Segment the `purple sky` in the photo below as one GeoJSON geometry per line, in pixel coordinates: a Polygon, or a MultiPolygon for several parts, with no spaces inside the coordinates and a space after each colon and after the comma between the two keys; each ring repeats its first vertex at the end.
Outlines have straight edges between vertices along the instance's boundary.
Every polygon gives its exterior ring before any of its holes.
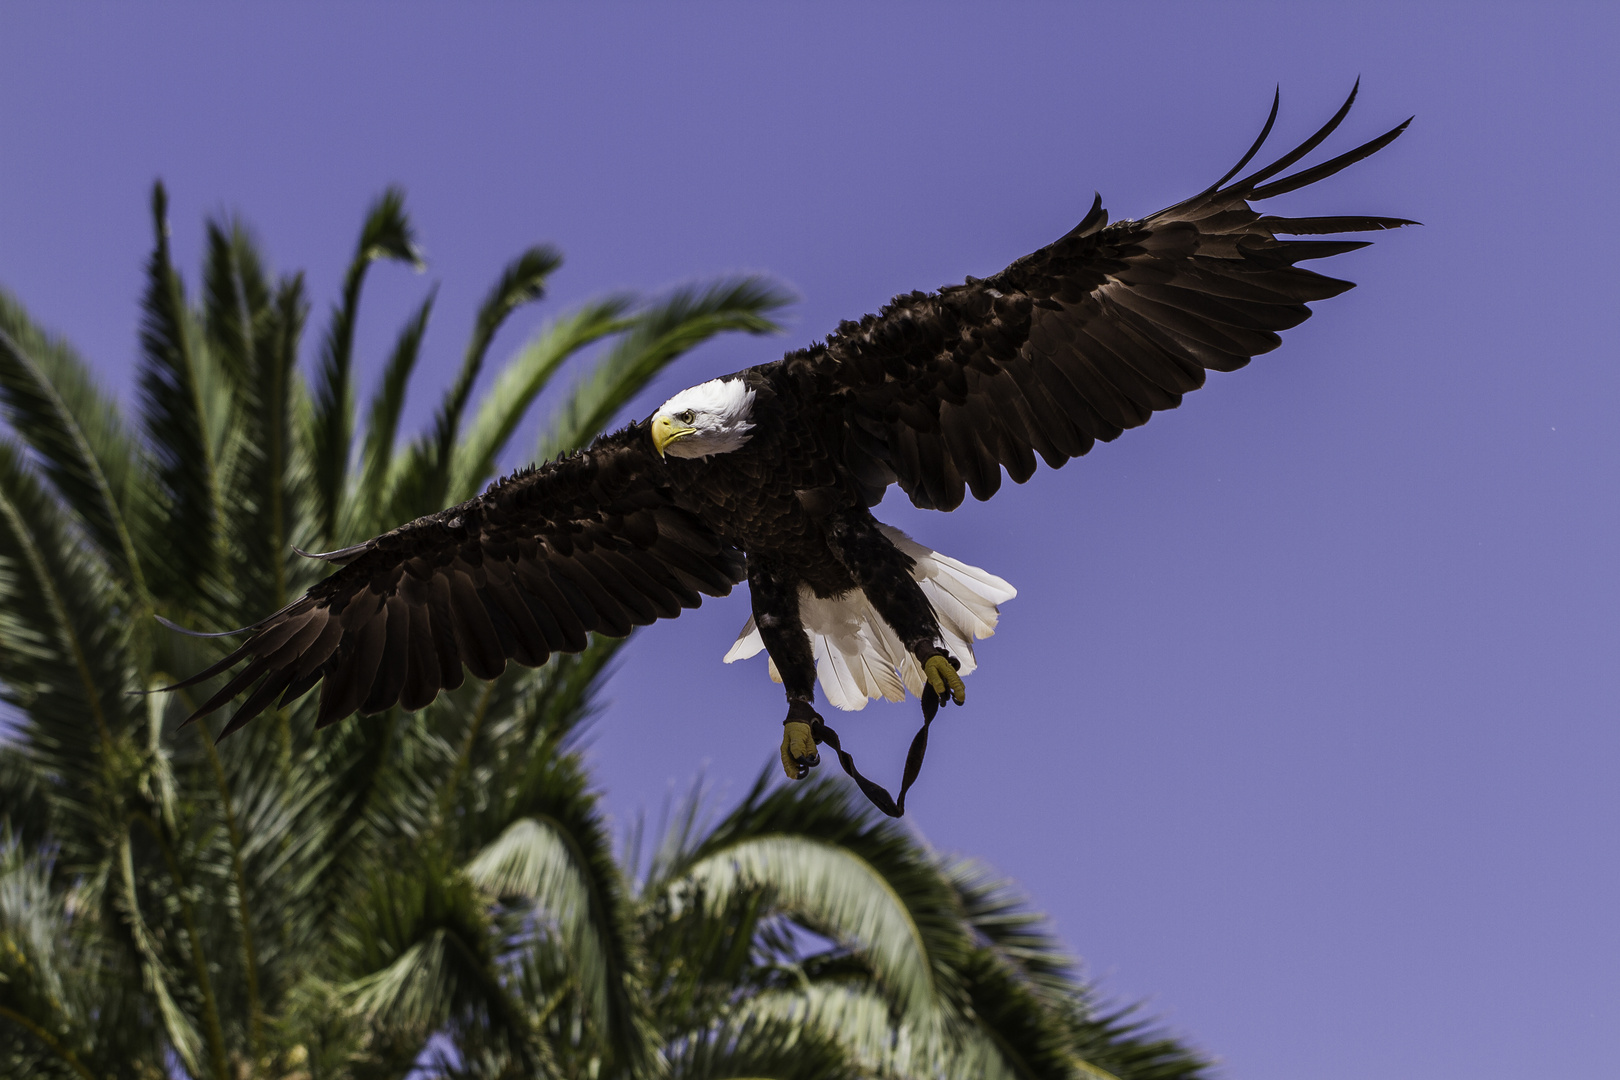
{"type": "MultiPolygon", "coordinates": [[[[591,295],[744,269],[770,271],[801,294],[786,340],[727,340],[690,357],[633,406],[639,417],[678,387],[773,357],[902,292],[987,274],[1073,226],[1097,188],[1116,217],[1143,215],[1205,186],[1237,158],[1282,83],[1279,149],[1316,127],[1363,76],[1340,149],[1418,114],[1410,132],[1382,155],[1283,203],[1288,211],[1406,215],[1426,222],[1326,267],[1361,283],[1240,374],[1215,377],[1181,409],[1063,469],[950,515],[922,514],[892,495],[877,512],[936,548],[1005,575],[1023,590],[981,652],[967,710],[944,712],[909,818],[935,846],[980,857],[1022,882],[1111,994],[1139,998],[1244,1080],[1602,1075],[1613,1068],[1620,995],[1616,662],[1620,641],[1615,474],[1620,375],[1615,341],[1620,20],[1613,9],[1360,4],[1256,5],[765,7],[428,10],[398,5],[204,9],[0,5],[0,281],[128,391],[152,177],[169,182],[176,249],[194,283],[204,213],[237,209],[256,226],[279,268],[305,268],[323,320],[369,197],[399,181],[431,261],[426,277],[385,266],[370,278],[359,332],[365,389],[403,316],[435,279],[444,282],[410,422],[424,421],[460,352],[474,306],[503,262],[532,241],[556,241],[569,255],[550,301],[517,317],[494,348],[505,357],[547,316],[591,295]]],[[[591,753],[618,821],[705,773],[718,797],[733,798],[775,750],[782,704],[762,662],[719,665],[748,608],[739,595],[640,634],[616,678],[591,753]]],[[[917,715],[911,705],[875,707],[837,723],[865,766],[892,785],[917,715]]]]}

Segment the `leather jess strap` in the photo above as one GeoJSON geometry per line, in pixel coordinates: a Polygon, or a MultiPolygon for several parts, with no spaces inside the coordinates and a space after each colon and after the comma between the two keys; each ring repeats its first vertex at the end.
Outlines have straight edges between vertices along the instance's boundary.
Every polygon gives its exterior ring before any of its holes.
{"type": "MultiPolygon", "coordinates": [[[[929,728],[941,703],[941,698],[931,687],[925,685],[921,698],[923,724],[913,739],[907,754],[898,799],[891,797],[885,788],[863,776],[857,768],[851,754],[843,750],[837,733],[818,716],[810,722],[812,737],[816,743],[829,745],[836,753],[843,769],[857,784],[872,804],[889,817],[900,818],[904,813],[906,795],[920,773],[927,747],[929,728]]],[[[948,694],[943,700],[950,701],[948,694]]]]}

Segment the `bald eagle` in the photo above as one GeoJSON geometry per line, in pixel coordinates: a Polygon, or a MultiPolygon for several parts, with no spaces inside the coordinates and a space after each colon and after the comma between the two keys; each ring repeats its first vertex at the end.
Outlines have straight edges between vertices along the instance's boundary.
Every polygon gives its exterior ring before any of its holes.
{"type": "Polygon", "coordinates": [[[317,725],[396,706],[416,711],[465,678],[495,679],[510,660],[537,667],[553,653],[582,651],[591,632],[619,637],[748,582],[753,614],[726,661],[764,652],[788,699],[780,757],[789,778],[804,778],[824,741],[885,813],[901,814],[938,703],[963,703],[975,639],[989,635],[1014,588],[998,577],[928,549],[875,519],[870,510],[894,483],[919,507],[946,511],[1034,475],[1039,459],[1053,469],[1176,405],[1213,370],[1231,372],[1280,344],[1278,333],[1308,318],[1307,305],[1352,287],[1297,265],[1366,245],[1349,239],[1278,239],[1389,229],[1413,223],[1396,217],[1263,217],[1250,204],[1302,188],[1378,151],[1402,133],[1407,123],[1319,165],[1279,177],[1339,127],[1356,91],[1319,131],[1273,163],[1233,182],[1266,141],[1277,115],[1277,99],[1258,138],[1234,168],[1199,194],[1143,219],[1109,222],[1099,197],[1074,229],[991,277],[904,296],[807,349],[677,393],[646,418],[596,440],[588,449],[502,479],[480,496],[321,558],[342,567],[290,605],[248,628],[240,648],[172,689],[197,684],[247,662],[186,721],[211,713],[252,688],[221,733],[228,736],[278,699],[283,706],[321,684],[317,725]],[[818,677],[826,699],[839,709],[861,709],[870,698],[921,698],[926,723],[913,745],[898,801],[862,776],[813,705],[818,677]]]}

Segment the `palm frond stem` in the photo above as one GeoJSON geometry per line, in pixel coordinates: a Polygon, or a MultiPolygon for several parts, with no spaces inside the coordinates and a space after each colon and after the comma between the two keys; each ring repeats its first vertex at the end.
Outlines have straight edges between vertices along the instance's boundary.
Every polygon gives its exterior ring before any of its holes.
{"type": "Polygon", "coordinates": [[[161,853],[175,887],[174,893],[188,940],[194,975],[202,999],[207,1035],[217,1080],[230,1080],[227,1052],[222,1020],[194,907],[189,896],[189,884],[164,831],[147,813],[136,810],[129,815],[128,822],[141,825],[148,833],[161,853]]]}
{"type": "Polygon", "coordinates": [[[249,1045],[253,1058],[258,1059],[263,1053],[263,1012],[260,994],[258,962],[248,903],[250,896],[242,857],[243,837],[236,818],[230,785],[206,718],[194,724],[200,742],[209,761],[219,794],[221,811],[226,827],[230,850],[232,872],[236,891],[236,910],[240,927],[249,1015],[249,1045]]]}
{"type": "Polygon", "coordinates": [[[350,516],[355,519],[339,540],[343,542],[362,539],[398,523],[384,520],[384,510],[388,503],[396,437],[410,377],[418,361],[421,343],[436,300],[438,286],[434,285],[415,312],[401,329],[368,412],[358,485],[350,504],[350,516]]]}
{"type": "MultiPolygon", "coordinates": [[[[87,705],[97,726],[104,754],[111,754],[113,738],[101,701],[101,690],[92,673],[87,654],[70,617],[57,579],[51,571],[36,539],[10,491],[11,469],[0,480],[0,511],[14,539],[28,560],[35,584],[41,590],[62,641],[66,645],[81,683],[87,705]]],[[[0,462],[0,468],[7,464],[17,464],[13,462],[0,462]]]]}
{"type": "Polygon", "coordinates": [[[226,519],[216,443],[210,420],[214,413],[205,393],[204,351],[198,348],[180,279],[171,262],[166,190],[160,180],[154,186],[150,205],[155,244],[149,261],[142,341],[147,363],[142,375],[142,391],[147,402],[148,424],[161,455],[160,469],[169,497],[187,520],[184,532],[174,540],[190,574],[211,573],[217,566],[221,524],[226,519]]]}
{"type": "Polygon", "coordinates": [[[277,610],[287,602],[287,572],[284,552],[290,547],[286,501],[286,477],[289,455],[287,419],[289,415],[288,384],[297,361],[297,344],[303,320],[302,273],[283,282],[276,296],[278,340],[273,343],[274,356],[267,388],[270,392],[262,406],[270,420],[266,434],[266,477],[268,481],[266,493],[270,506],[270,537],[267,545],[275,555],[270,559],[273,576],[272,607],[277,610]]]}
{"type": "Polygon", "coordinates": [[[449,778],[442,789],[440,800],[440,819],[441,825],[447,819],[461,781],[470,766],[475,747],[497,685],[494,680],[482,686],[459,753],[458,753],[449,778]]]}
{"type": "Polygon", "coordinates": [[[317,527],[322,538],[335,538],[340,523],[339,512],[348,468],[353,426],[352,352],[359,301],[363,282],[372,263],[383,258],[408,262],[420,268],[423,262],[405,209],[403,190],[391,186],[368,207],[366,220],[344,280],[341,302],[333,310],[323,344],[322,357],[317,376],[313,438],[317,527]]]}
{"type": "Polygon", "coordinates": [[[55,1056],[84,1080],[100,1080],[85,1065],[71,1049],[65,1046],[47,1030],[26,1016],[0,1004],[0,1018],[7,1019],[28,1031],[49,1049],[55,1056]]]}
{"type": "MultiPolygon", "coordinates": [[[[152,603],[139,556],[119,501],[99,456],[90,444],[83,427],[64,398],[61,390],[22,344],[0,327],[0,361],[15,367],[27,382],[29,392],[42,400],[54,420],[57,431],[71,443],[75,468],[83,471],[98,500],[97,513],[86,517],[102,517],[116,538],[117,550],[139,608],[137,616],[143,620],[151,618],[152,603]]],[[[0,293],[0,307],[14,306],[0,293]]],[[[8,397],[15,394],[15,389],[8,387],[8,397]]]]}
{"type": "Polygon", "coordinates": [[[416,448],[415,472],[420,489],[409,497],[412,516],[444,504],[448,498],[454,457],[464,413],[495,335],[508,317],[522,305],[543,297],[547,278],[563,262],[561,253],[547,244],[531,247],[507,265],[481,304],[456,380],[445,394],[435,418],[432,434],[416,448]]]}
{"type": "Polygon", "coordinates": [[[504,368],[481,406],[468,433],[454,447],[448,500],[455,503],[471,497],[495,472],[497,459],[530,407],[565,362],[592,344],[635,327],[635,318],[625,316],[634,300],[627,295],[613,295],[588,303],[547,325],[533,337],[504,368]]]}
{"type": "Polygon", "coordinates": [[[197,1032],[190,1030],[191,1020],[179,1008],[168,986],[167,974],[157,944],[141,910],[131,835],[127,820],[118,844],[118,860],[126,926],[149,991],[153,994],[170,1046],[193,1078],[202,1075],[197,1032]]]}

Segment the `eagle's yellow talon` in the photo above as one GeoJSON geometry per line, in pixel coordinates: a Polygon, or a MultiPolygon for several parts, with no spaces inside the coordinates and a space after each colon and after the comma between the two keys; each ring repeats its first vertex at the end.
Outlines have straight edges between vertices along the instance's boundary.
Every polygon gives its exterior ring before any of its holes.
{"type": "Polygon", "coordinates": [[[946,698],[948,686],[950,698],[958,705],[965,704],[965,686],[961,678],[946,656],[937,654],[928,658],[924,664],[924,671],[928,684],[942,700],[946,698]]]}
{"type": "Polygon", "coordinates": [[[789,779],[798,780],[807,776],[810,768],[819,764],[819,756],[809,722],[789,721],[784,724],[784,734],[781,749],[781,758],[784,769],[789,779]]]}

